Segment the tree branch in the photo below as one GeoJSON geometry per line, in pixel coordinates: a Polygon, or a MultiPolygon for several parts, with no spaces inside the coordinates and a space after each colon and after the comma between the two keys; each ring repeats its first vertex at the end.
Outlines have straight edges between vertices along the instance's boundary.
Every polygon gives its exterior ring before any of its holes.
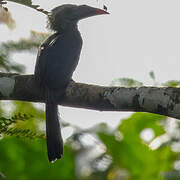
{"type": "MultiPolygon", "coordinates": [[[[60,102],[60,98],[56,100],[62,105],[65,106],[83,108],[104,111],[126,111],[143,112],[147,112],[159,114],[180,119],[180,88],[164,87],[141,87],[137,88],[113,87],[105,87],[101,86],[78,83],[71,81],[67,88],[65,97],[60,102]]],[[[43,94],[40,90],[35,84],[33,75],[23,75],[4,73],[0,73],[0,100],[18,100],[34,102],[44,102],[44,98],[43,94]]]]}

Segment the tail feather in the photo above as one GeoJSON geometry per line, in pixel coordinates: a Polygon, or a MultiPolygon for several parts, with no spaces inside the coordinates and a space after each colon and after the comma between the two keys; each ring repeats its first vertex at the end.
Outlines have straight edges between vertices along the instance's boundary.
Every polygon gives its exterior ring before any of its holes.
{"type": "Polygon", "coordinates": [[[50,162],[52,162],[56,160],[61,158],[63,153],[63,142],[61,134],[60,125],[58,117],[58,106],[54,101],[52,97],[52,95],[48,89],[46,92],[46,138],[47,144],[48,158],[50,162]]]}

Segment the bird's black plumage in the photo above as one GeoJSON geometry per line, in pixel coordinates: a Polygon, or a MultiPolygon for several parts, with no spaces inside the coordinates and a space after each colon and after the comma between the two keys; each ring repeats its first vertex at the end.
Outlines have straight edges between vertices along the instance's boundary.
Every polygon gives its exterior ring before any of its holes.
{"type": "Polygon", "coordinates": [[[35,70],[35,74],[36,80],[44,90],[46,101],[46,128],[47,142],[48,156],[50,161],[56,160],[56,158],[60,158],[63,153],[63,142],[61,137],[60,128],[58,117],[57,104],[55,94],[58,93],[63,95],[66,87],[77,65],[82,45],[82,40],[79,31],[74,27],[73,31],[65,32],[60,34],[56,33],[51,36],[41,45],[39,54],[37,58],[37,62],[35,70]]]}
{"type": "Polygon", "coordinates": [[[65,5],[54,8],[51,12],[51,14],[49,17],[49,27],[57,32],[52,35],[40,46],[37,58],[35,69],[35,80],[40,87],[43,91],[45,95],[46,111],[46,130],[48,157],[51,162],[62,157],[63,151],[63,141],[61,135],[60,126],[58,118],[58,114],[57,95],[63,97],[65,90],[78,63],[82,45],[82,39],[77,27],[77,22],[81,19],[91,16],[101,14],[105,14],[106,12],[102,10],[94,8],[84,5],[80,6],[72,5],[65,5]]]}

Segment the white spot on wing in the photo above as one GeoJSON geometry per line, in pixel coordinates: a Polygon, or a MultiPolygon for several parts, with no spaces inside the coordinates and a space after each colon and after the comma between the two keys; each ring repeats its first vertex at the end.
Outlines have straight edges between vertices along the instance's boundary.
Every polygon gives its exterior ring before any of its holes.
{"type": "Polygon", "coordinates": [[[43,50],[44,48],[44,46],[42,46],[41,45],[40,50],[43,50]]]}

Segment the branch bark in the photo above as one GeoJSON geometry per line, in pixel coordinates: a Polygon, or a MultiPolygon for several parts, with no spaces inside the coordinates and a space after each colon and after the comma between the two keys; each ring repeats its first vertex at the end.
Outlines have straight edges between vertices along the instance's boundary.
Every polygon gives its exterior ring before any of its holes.
{"type": "MultiPolygon", "coordinates": [[[[63,100],[57,99],[60,105],[66,106],[82,108],[97,110],[102,111],[126,111],[143,112],[147,112],[159,114],[180,119],[180,88],[164,87],[135,87],[131,88],[119,87],[105,87],[101,86],[78,83],[71,81],[68,86],[66,90],[66,94],[63,100]]],[[[44,98],[43,94],[40,90],[35,84],[33,75],[22,75],[6,73],[0,73],[0,100],[17,100],[35,102],[44,102],[44,98]]]]}

